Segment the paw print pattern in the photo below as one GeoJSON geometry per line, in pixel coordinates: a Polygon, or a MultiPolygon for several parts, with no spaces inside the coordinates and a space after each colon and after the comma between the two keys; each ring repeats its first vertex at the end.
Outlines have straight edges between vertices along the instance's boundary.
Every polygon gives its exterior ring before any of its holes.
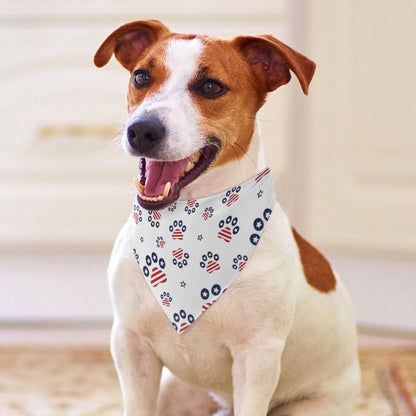
{"type": "Polygon", "coordinates": [[[183,240],[184,236],[183,234],[186,230],[186,225],[184,225],[182,220],[177,221],[176,219],[169,227],[169,231],[173,234],[171,234],[173,240],[183,240]]]}
{"type": "Polygon", "coordinates": [[[147,255],[145,260],[147,264],[143,268],[143,272],[145,276],[150,279],[150,282],[153,287],[157,287],[160,284],[167,282],[167,277],[163,269],[165,268],[166,264],[164,258],[158,258],[157,254],[154,251],[151,255],[147,255]]]}
{"type": "Polygon", "coordinates": [[[239,254],[233,260],[232,268],[241,272],[245,266],[248,260],[248,256],[239,254]]]}
{"type": "Polygon", "coordinates": [[[183,268],[183,267],[188,265],[189,254],[181,248],[177,249],[172,251],[173,259],[173,264],[178,266],[179,268],[183,268]]]}
{"type": "Polygon", "coordinates": [[[161,215],[159,211],[155,210],[153,211],[148,211],[148,220],[151,226],[152,227],[156,227],[157,229],[160,225],[160,224],[159,220],[161,219],[161,215]]]}
{"type": "Polygon", "coordinates": [[[263,212],[263,218],[257,217],[253,222],[253,226],[256,232],[250,235],[250,241],[253,245],[257,245],[260,239],[260,234],[259,234],[263,229],[266,223],[269,219],[272,212],[272,210],[268,208],[266,208],[263,212]]]}
{"type": "Polygon", "coordinates": [[[160,295],[161,301],[162,299],[162,304],[167,307],[170,307],[171,304],[173,299],[172,298],[169,292],[164,292],[160,295]]]}
{"type": "Polygon", "coordinates": [[[175,313],[173,317],[174,318],[174,322],[172,322],[173,325],[176,331],[180,333],[184,332],[187,328],[194,323],[195,319],[193,315],[191,314],[187,314],[183,309],[178,312],[180,313],[175,313]]]}
{"type": "Polygon", "coordinates": [[[231,241],[233,235],[237,234],[239,232],[238,219],[237,217],[228,216],[225,221],[221,220],[219,223],[219,227],[220,229],[218,233],[218,238],[222,239],[227,243],[231,241]]]}
{"type": "Polygon", "coordinates": [[[156,240],[156,244],[158,248],[163,248],[165,246],[166,242],[164,241],[163,236],[158,236],[156,240]]]}
{"type": "Polygon", "coordinates": [[[136,249],[134,247],[133,249],[133,253],[138,264],[140,265],[139,258],[139,254],[138,254],[136,249]]]}
{"type": "Polygon", "coordinates": [[[222,199],[222,203],[229,207],[240,198],[238,194],[241,188],[241,186],[237,186],[239,187],[234,187],[226,193],[225,197],[222,199]]]}
{"type": "Polygon", "coordinates": [[[175,202],[175,203],[168,207],[168,211],[170,212],[174,212],[175,211],[177,206],[177,202],[175,202]]]}
{"type": "Polygon", "coordinates": [[[206,221],[213,216],[214,208],[212,207],[206,207],[203,214],[202,213],[202,218],[206,221]]]}
{"type": "Polygon", "coordinates": [[[185,213],[186,211],[188,215],[195,213],[196,210],[199,206],[199,202],[196,201],[198,200],[188,200],[186,205],[185,208],[185,213]]]}
{"type": "Polygon", "coordinates": [[[134,204],[133,209],[133,214],[132,214],[135,221],[136,225],[140,223],[138,222],[142,222],[142,211],[139,205],[134,204]]]}
{"type": "Polygon", "coordinates": [[[221,293],[221,286],[218,284],[214,284],[211,289],[211,291],[207,288],[203,288],[200,293],[201,298],[206,302],[202,307],[202,312],[204,312],[214,303],[215,303],[216,299],[221,293]]]}
{"type": "Polygon", "coordinates": [[[208,272],[207,273],[211,274],[216,271],[220,270],[220,264],[218,263],[219,259],[219,255],[208,250],[207,254],[206,254],[202,256],[202,260],[200,263],[200,267],[206,270],[208,272]]]}

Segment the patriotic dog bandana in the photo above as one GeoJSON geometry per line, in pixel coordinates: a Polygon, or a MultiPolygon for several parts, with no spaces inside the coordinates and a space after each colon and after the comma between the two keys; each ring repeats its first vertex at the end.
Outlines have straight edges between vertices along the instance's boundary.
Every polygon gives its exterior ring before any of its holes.
{"type": "Polygon", "coordinates": [[[133,207],[133,216],[136,226],[133,236],[133,253],[153,294],[179,334],[183,332],[221,296],[244,268],[259,241],[271,214],[275,199],[272,174],[268,167],[256,176],[242,184],[219,194],[195,200],[179,201],[161,210],[146,210],[136,203],[133,207]]]}

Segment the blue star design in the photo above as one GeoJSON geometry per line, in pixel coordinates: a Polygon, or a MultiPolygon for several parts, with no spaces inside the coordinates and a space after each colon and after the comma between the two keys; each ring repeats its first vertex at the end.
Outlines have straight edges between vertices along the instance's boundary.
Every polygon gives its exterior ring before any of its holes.
{"type": "Polygon", "coordinates": [[[201,241],[203,238],[203,237],[200,233],[200,235],[198,235],[197,239],[199,240],[197,241],[201,241]]]}
{"type": "Polygon", "coordinates": [[[216,287],[214,287],[213,290],[214,294],[218,294],[219,293],[219,289],[216,287]]]}
{"type": "Polygon", "coordinates": [[[257,230],[261,230],[263,226],[263,225],[262,221],[258,220],[260,221],[257,221],[255,227],[257,230]]]}
{"type": "Polygon", "coordinates": [[[263,190],[261,190],[257,193],[257,197],[259,198],[262,197],[263,193],[263,190]]]}
{"type": "Polygon", "coordinates": [[[186,286],[186,282],[185,281],[181,281],[180,284],[182,288],[185,288],[186,286]]]}

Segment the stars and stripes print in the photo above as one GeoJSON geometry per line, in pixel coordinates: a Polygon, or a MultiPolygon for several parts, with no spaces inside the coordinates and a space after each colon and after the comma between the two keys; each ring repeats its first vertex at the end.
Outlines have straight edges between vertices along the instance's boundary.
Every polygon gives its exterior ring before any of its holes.
{"type": "Polygon", "coordinates": [[[190,328],[200,316],[214,306],[250,261],[250,257],[258,244],[270,218],[275,201],[272,172],[267,168],[251,179],[219,194],[204,198],[185,201],[177,201],[170,207],[160,210],[149,211],[138,205],[136,200],[133,206],[132,223],[135,228],[132,237],[134,255],[143,275],[138,274],[138,278],[144,278],[155,298],[177,332],[181,334],[190,328]]]}

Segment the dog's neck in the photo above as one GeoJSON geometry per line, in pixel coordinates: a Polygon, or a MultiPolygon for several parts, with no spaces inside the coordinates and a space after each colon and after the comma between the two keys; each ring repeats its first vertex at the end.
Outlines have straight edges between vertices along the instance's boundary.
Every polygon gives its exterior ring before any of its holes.
{"type": "Polygon", "coordinates": [[[254,132],[248,150],[242,158],[231,162],[221,166],[210,168],[197,179],[184,188],[179,199],[182,200],[188,200],[201,198],[216,194],[246,181],[262,170],[266,167],[260,130],[256,121],[254,132]]]}

